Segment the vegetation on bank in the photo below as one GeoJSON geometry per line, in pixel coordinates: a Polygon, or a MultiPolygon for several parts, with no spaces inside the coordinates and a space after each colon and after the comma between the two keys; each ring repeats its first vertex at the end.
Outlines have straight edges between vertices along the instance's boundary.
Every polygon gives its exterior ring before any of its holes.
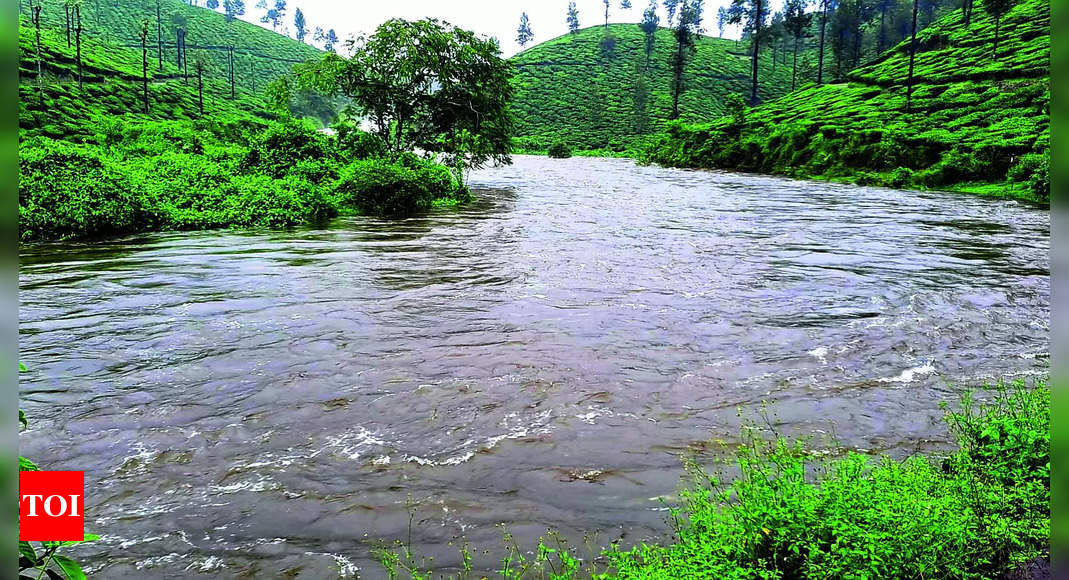
{"type": "Polygon", "coordinates": [[[910,42],[905,42],[886,53],[879,61],[851,72],[848,83],[806,87],[775,101],[750,109],[737,99],[729,116],[706,124],[670,123],[663,135],[650,142],[643,159],[673,167],[717,168],[805,177],[817,177],[896,187],[955,189],[1044,202],[1049,199],[1050,90],[1049,86],[1050,0],[1022,0],[1000,19],[998,57],[992,58],[995,42],[995,19],[980,10],[973,13],[967,24],[960,10],[952,12],[918,34],[912,92],[907,106],[910,42]]]}
{"type": "MultiPolygon", "coordinates": [[[[524,554],[506,534],[507,553],[498,572],[501,578],[560,578],[708,579],[867,578],[985,579],[1006,577],[1030,561],[1050,561],[1050,391],[1043,381],[1028,387],[1021,381],[1011,386],[998,385],[988,403],[965,396],[959,409],[946,408],[945,421],[958,447],[944,456],[894,458],[823,450],[781,437],[765,438],[762,427],[751,423],[744,428],[740,445],[726,454],[712,474],[692,460],[687,463],[692,483],[682,494],[682,504],[670,511],[675,538],[669,545],[643,544],[627,550],[616,544],[594,559],[581,560],[556,533],[541,541],[535,554],[524,554]]],[[[432,578],[428,565],[402,546],[380,552],[380,560],[391,577],[432,578]]],[[[456,577],[473,579],[470,548],[462,548],[464,567],[456,577]]]]}

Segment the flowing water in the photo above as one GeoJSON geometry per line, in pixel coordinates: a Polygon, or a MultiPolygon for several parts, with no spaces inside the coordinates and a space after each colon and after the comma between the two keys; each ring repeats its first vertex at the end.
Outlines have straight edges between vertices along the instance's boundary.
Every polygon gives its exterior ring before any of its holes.
{"type": "Polygon", "coordinates": [[[901,454],[939,448],[947,436],[937,404],[996,377],[1043,375],[1049,366],[1049,212],[1017,203],[952,194],[907,192],[745,175],[638,167],[625,160],[519,158],[513,166],[476,172],[470,180],[479,200],[468,208],[400,221],[342,217],[321,229],[153,234],[103,242],[23,246],[20,267],[22,401],[32,425],[20,438],[22,452],[50,470],[85,470],[87,529],[103,538],[76,551],[98,578],[383,576],[370,553],[376,539],[408,539],[411,507],[413,546],[440,566],[456,565],[455,535],[500,556],[502,523],[525,543],[553,526],[574,541],[599,530],[595,543],[653,541],[668,533],[662,497],[670,504],[681,482],[681,455],[711,439],[737,440],[740,408],[751,415],[767,400],[775,429],[783,433],[832,434],[847,447],[901,454]]]}

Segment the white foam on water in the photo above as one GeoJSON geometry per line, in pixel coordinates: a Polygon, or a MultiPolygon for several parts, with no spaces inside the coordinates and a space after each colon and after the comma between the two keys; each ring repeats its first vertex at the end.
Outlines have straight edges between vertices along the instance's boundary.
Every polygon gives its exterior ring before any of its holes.
{"type": "Polygon", "coordinates": [[[826,347],[822,346],[814,349],[808,352],[809,355],[819,360],[823,364],[827,364],[827,356],[830,350],[826,347]]]}
{"type": "Polygon", "coordinates": [[[880,382],[891,382],[906,383],[913,382],[918,375],[925,376],[937,371],[930,361],[921,366],[903,370],[898,376],[891,378],[887,377],[876,379],[880,382]]]}

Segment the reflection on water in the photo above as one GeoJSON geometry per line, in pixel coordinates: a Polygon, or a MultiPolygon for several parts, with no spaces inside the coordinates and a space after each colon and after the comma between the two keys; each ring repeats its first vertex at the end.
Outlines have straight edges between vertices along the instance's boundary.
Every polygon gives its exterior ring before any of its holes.
{"type": "Polygon", "coordinates": [[[637,167],[624,160],[518,158],[515,166],[476,172],[471,183],[480,200],[469,208],[400,221],[342,218],[319,230],[159,234],[98,243],[25,246],[20,253],[21,359],[29,366],[20,391],[33,428],[21,437],[22,451],[49,468],[86,471],[88,528],[104,537],[79,552],[99,577],[204,577],[382,575],[370,557],[369,538],[407,535],[406,497],[420,502],[413,541],[445,567],[457,559],[448,541],[461,532],[479,547],[498,547],[502,521],[522,540],[555,526],[573,537],[601,529],[600,542],[655,539],[666,530],[658,497],[672,495],[679,483],[681,452],[712,437],[731,441],[738,427],[737,409],[774,401],[779,430],[803,433],[832,430],[849,446],[905,452],[937,444],[944,436],[937,404],[959,389],[998,377],[1045,373],[1049,346],[1049,213],[1019,204],[949,194],[904,192],[752,176],[637,167]]]}

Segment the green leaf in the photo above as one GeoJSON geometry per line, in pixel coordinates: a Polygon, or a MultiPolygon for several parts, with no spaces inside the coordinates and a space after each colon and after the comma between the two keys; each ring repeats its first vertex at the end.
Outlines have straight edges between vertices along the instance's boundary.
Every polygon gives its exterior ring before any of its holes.
{"type": "Polygon", "coordinates": [[[25,372],[27,371],[27,367],[20,361],[18,363],[18,368],[20,372],[25,372]]]}
{"type": "Polygon", "coordinates": [[[19,421],[23,428],[28,428],[28,421],[24,412],[22,409],[19,409],[19,421]]]}
{"type": "Polygon", "coordinates": [[[86,576],[81,567],[78,563],[69,557],[57,554],[53,558],[56,563],[63,571],[68,580],[85,580],[86,576]]]}
{"type": "Polygon", "coordinates": [[[19,471],[40,471],[39,467],[31,461],[25,458],[20,456],[19,459],[19,471]]]}
{"type": "Polygon", "coordinates": [[[28,542],[24,541],[19,541],[19,554],[24,557],[28,559],[36,565],[38,561],[36,553],[32,545],[28,542]]]}

